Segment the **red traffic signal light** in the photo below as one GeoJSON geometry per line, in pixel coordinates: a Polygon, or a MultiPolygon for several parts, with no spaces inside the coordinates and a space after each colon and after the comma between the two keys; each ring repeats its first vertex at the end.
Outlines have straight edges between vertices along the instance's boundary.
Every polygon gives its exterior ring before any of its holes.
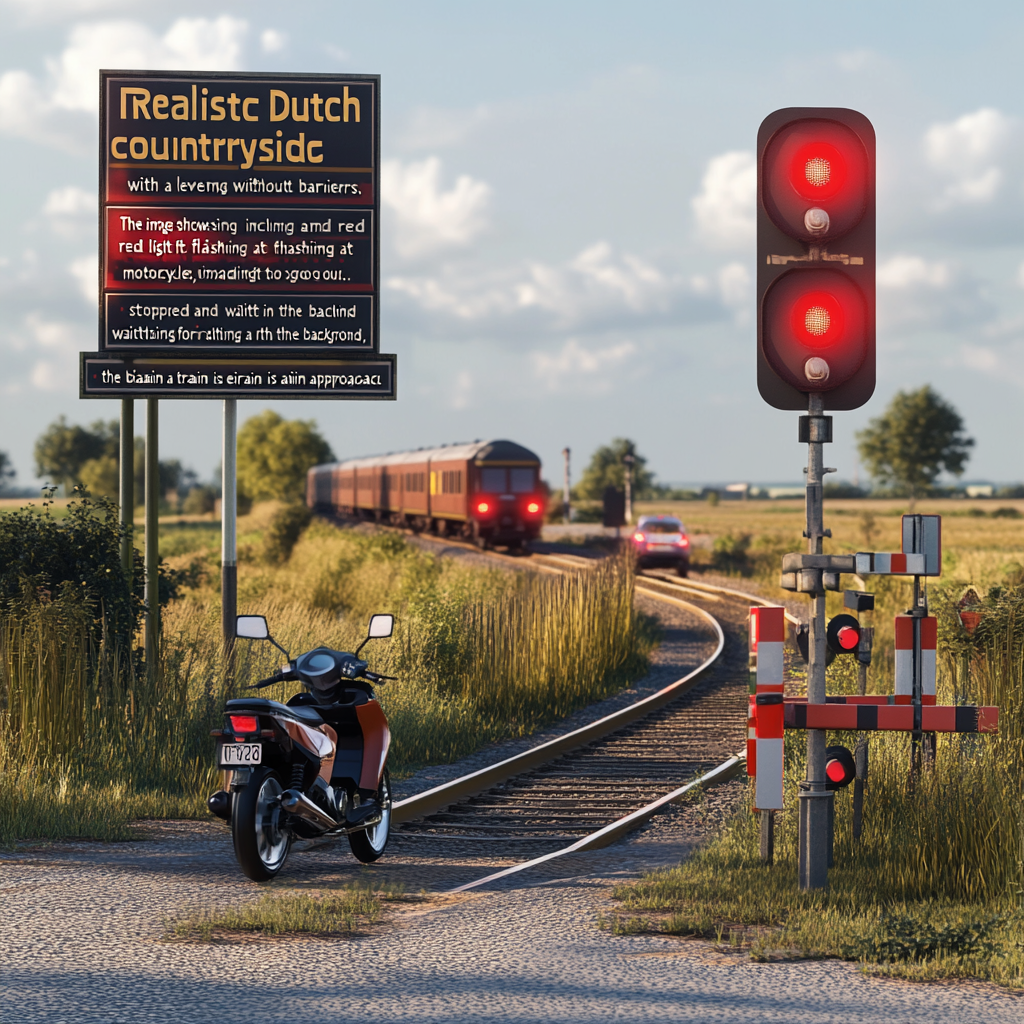
{"type": "Polygon", "coordinates": [[[829,409],[852,409],[864,404],[873,392],[875,380],[875,217],[874,132],[868,119],[855,111],[839,108],[789,108],[772,113],[761,125],[758,138],[758,386],[763,398],[778,409],[806,409],[808,392],[826,392],[829,409]]]}
{"type": "Polygon", "coordinates": [[[854,617],[844,613],[834,617],[829,621],[826,632],[826,639],[829,649],[836,654],[856,654],[861,636],[859,621],[854,617]]]}
{"type": "Polygon", "coordinates": [[[837,745],[827,747],[825,753],[826,768],[825,769],[827,789],[834,791],[848,786],[854,779],[856,775],[855,761],[851,752],[845,747],[837,745]]]}

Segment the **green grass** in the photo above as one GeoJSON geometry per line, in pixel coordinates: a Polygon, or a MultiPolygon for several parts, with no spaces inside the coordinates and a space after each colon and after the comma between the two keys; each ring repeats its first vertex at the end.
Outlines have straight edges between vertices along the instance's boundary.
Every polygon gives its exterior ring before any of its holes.
{"type": "MultiPolygon", "coordinates": [[[[374,611],[394,612],[398,622],[395,636],[364,649],[374,669],[400,678],[377,691],[392,727],[391,771],[400,777],[427,763],[449,762],[499,738],[525,735],[642,677],[657,633],[652,623],[632,610],[633,580],[630,563],[613,559],[590,571],[556,578],[473,568],[422,552],[393,532],[363,533],[316,523],[303,534],[286,562],[275,566],[260,560],[263,525],[255,516],[240,526],[250,548],[239,564],[239,611],[267,614],[274,636],[295,655],[320,644],[353,651],[374,611]]],[[[205,817],[204,798],[221,784],[209,729],[221,725],[224,700],[242,693],[245,684],[273,674],[283,658],[268,642],[239,641],[234,665],[225,665],[221,648],[218,553],[199,547],[170,560],[192,568],[192,587],[165,610],[159,679],[151,688],[138,655],[87,648],[85,624],[62,603],[38,604],[20,614],[0,616],[0,843],[65,837],[128,838],[132,818],[205,817]]],[[[264,695],[286,700],[299,686],[282,684],[264,695]]]]}
{"type": "Polygon", "coordinates": [[[264,893],[256,903],[246,903],[224,909],[190,908],[164,921],[164,939],[208,942],[240,934],[259,934],[265,936],[301,935],[319,937],[349,936],[380,920],[383,902],[403,899],[400,886],[377,890],[356,884],[325,892],[264,893]]]}

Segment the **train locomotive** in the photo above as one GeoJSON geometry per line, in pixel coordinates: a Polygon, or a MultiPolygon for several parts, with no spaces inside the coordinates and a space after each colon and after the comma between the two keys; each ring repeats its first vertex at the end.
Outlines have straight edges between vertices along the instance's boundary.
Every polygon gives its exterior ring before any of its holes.
{"type": "Polygon", "coordinates": [[[402,452],[319,465],[308,471],[306,502],[312,511],[322,514],[340,514],[406,528],[471,540],[481,548],[500,544],[516,550],[540,535],[546,504],[546,489],[540,478],[540,460],[532,451],[510,440],[489,440],[402,452]]]}

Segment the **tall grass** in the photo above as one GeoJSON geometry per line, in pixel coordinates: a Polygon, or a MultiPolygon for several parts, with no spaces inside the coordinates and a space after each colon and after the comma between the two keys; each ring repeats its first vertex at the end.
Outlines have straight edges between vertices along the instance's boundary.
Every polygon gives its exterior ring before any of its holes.
{"type": "MultiPolygon", "coordinates": [[[[797,891],[798,785],[805,773],[806,745],[801,733],[786,734],[785,810],[776,814],[776,862],[770,870],[760,863],[758,821],[748,800],[728,830],[687,863],[618,892],[627,910],[661,915],[648,925],[672,932],[716,936],[734,926],[757,956],[779,949],[883,963],[885,972],[919,978],[974,976],[1013,986],[1024,986],[1024,721],[1024,585],[1003,583],[984,590],[982,623],[973,635],[960,624],[955,607],[967,581],[950,579],[930,589],[930,609],[939,618],[938,704],[995,704],[1000,710],[998,735],[938,734],[936,758],[912,778],[909,734],[869,732],[870,768],[861,839],[852,837],[852,787],[836,793],[834,862],[828,894],[797,891]]],[[[911,604],[910,584],[899,579],[871,578],[868,586],[876,595],[874,659],[869,675],[869,692],[893,693],[893,617],[911,604]]],[[[856,693],[856,668],[853,659],[837,658],[826,674],[828,694],[856,693]]],[[[857,738],[848,732],[834,732],[827,741],[852,746],[857,738]]],[[[840,595],[830,595],[829,614],[838,612],[840,595]]]]}
{"type": "MultiPolygon", "coordinates": [[[[496,738],[523,735],[642,676],[654,637],[651,624],[634,613],[632,565],[625,559],[612,560],[591,571],[552,579],[469,568],[421,552],[391,532],[371,536],[314,523],[280,566],[251,557],[239,575],[239,610],[267,614],[274,637],[295,655],[320,644],[351,651],[363,636],[370,613],[395,612],[399,625],[391,641],[375,641],[363,651],[377,670],[400,678],[377,691],[393,727],[392,771],[402,775],[423,764],[453,760],[496,738]]],[[[283,658],[269,643],[239,640],[230,665],[223,658],[214,555],[181,554],[192,566],[196,585],[166,609],[160,671],[152,689],[132,652],[89,648],[90,608],[65,597],[0,617],[0,840],[78,835],[108,838],[128,837],[132,818],[204,815],[203,800],[219,784],[210,729],[220,724],[225,699],[242,694],[244,685],[272,674],[283,658]]],[[[293,682],[262,693],[283,700],[300,688],[293,682]]]]}

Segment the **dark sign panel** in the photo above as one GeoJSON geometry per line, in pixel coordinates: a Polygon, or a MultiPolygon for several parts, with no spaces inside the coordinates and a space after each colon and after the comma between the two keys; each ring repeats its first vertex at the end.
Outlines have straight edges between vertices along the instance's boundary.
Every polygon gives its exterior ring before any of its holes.
{"type": "Polygon", "coordinates": [[[102,71],[101,80],[100,352],[175,355],[230,353],[233,359],[284,351],[331,358],[338,351],[378,352],[379,77],[375,76],[324,76],[102,71]]]}
{"type": "Polygon", "coordinates": [[[103,354],[81,353],[81,398],[215,398],[392,399],[396,397],[395,356],[385,355],[363,359],[184,357],[163,358],[145,357],[119,359],[103,354]]]}

